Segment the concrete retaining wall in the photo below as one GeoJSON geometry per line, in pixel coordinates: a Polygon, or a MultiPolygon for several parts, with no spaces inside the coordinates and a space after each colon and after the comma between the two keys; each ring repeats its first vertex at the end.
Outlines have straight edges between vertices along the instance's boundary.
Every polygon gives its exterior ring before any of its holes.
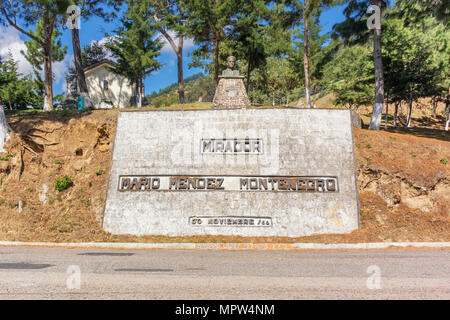
{"type": "Polygon", "coordinates": [[[324,233],[346,233],[358,228],[358,200],[353,149],[352,119],[350,110],[308,109],[247,109],[168,111],[124,111],[119,113],[103,225],[107,231],[118,234],[184,236],[195,235],[289,236],[293,237],[324,233]],[[260,144],[261,148],[246,152],[224,147],[206,150],[201,142],[213,140],[227,144],[246,139],[260,144]],[[202,178],[209,179],[211,188],[195,188],[195,181],[202,178]],[[241,179],[254,182],[251,188],[244,184],[241,179]],[[334,190],[332,184],[331,179],[337,181],[334,190]]]}

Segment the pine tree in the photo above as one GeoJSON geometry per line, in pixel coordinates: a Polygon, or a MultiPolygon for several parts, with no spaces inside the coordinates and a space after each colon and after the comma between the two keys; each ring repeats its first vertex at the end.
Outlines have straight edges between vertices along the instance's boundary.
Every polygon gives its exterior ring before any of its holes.
{"type": "Polygon", "coordinates": [[[52,62],[54,32],[63,22],[63,16],[65,11],[69,5],[69,1],[63,0],[58,1],[44,0],[35,0],[37,1],[25,0],[18,1],[10,0],[0,0],[0,9],[2,13],[1,23],[7,23],[34,41],[35,41],[42,51],[43,56],[44,72],[45,95],[44,102],[44,111],[49,111],[53,109],[53,85],[52,62]],[[36,25],[41,20],[42,31],[40,35],[26,31],[25,27],[36,25]],[[17,21],[24,21],[24,27],[17,23],[17,21]]]}
{"type": "Polygon", "coordinates": [[[154,27],[164,36],[169,43],[177,57],[178,96],[180,105],[185,103],[184,77],[183,74],[183,56],[184,38],[187,33],[187,28],[186,23],[187,17],[185,5],[185,1],[179,0],[154,0],[149,3],[149,7],[153,10],[154,27]],[[170,31],[175,31],[175,36],[171,35],[170,31]],[[174,43],[177,39],[178,44],[174,43]]]}
{"type": "Polygon", "coordinates": [[[270,46],[270,41],[267,36],[266,32],[267,26],[267,21],[272,22],[271,10],[266,6],[268,1],[264,0],[250,0],[244,2],[239,8],[234,20],[234,27],[229,39],[231,41],[232,53],[239,59],[246,61],[246,90],[249,91],[251,74],[254,69],[266,66],[266,59],[268,55],[268,46],[270,46]]]}
{"type": "Polygon", "coordinates": [[[449,86],[449,62],[450,56],[448,46],[450,42],[450,34],[446,32],[444,25],[438,23],[435,18],[427,16],[422,19],[420,24],[410,24],[403,11],[399,10],[391,13],[391,17],[386,22],[383,44],[383,62],[386,67],[385,77],[386,81],[386,91],[393,102],[406,101],[409,108],[406,126],[410,128],[413,103],[420,98],[445,96],[449,86]]]}
{"type": "Polygon", "coordinates": [[[10,53],[7,59],[0,56],[0,104],[4,104],[8,106],[11,111],[14,108],[24,108],[28,106],[37,106],[42,102],[39,93],[38,86],[31,76],[29,75],[24,76],[18,72],[17,63],[10,53]]]}
{"type": "Polygon", "coordinates": [[[384,101],[384,83],[382,57],[382,33],[381,24],[373,29],[373,32],[367,27],[367,9],[372,5],[377,6],[380,10],[380,15],[382,9],[386,7],[388,1],[380,0],[349,0],[344,12],[346,16],[346,20],[342,23],[335,25],[334,28],[335,34],[340,36],[344,39],[346,43],[364,43],[370,38],[370,34],[373,33],[373,57],[375,79],[373,110],[369,129],[376,130],[380,130],[381,119],[384,101]]]}
{"type": "Polygon", "coordinates": [[[290,1],[286,1],[292,11],[296,12],[298,15],[298,21],[295,23],[297,24],[301,21],[303,29],[303,56],[304,76],[306,104],[307,108],[311,108],[310,87],[310,64],[309,43],[311,31],[310,23],[313,17],[318,16],[320,13],[321,9],[332,6],[338,4],[338,1],[330,0],[305,0],[301,1],[294,0],[290,1]]]}
{"type": "MultiPolygon", "coordinates": [[[[309,54],[308,65],[310,82],[312,87],[311,97],[313,97],[317,92],[317,88],[322,81],[324,76],[323,67],[331,60],[338,49],[340,42],[338,41],[330,41],[330,37],[329,34],[320,35],[322,28],[320,24],[320,19],[321,10],[318,10],[316,15],[310,18],[309,26],[308,56],[309,54]]],[[[297,74],[305,79],[304,74],[304,34],[299,32],[294,32],[294,46],[289,55],[291,66],[297,73],[297,74]]],[[[302,105],[302,99],[300,99],[296,105],[302,105]]],[[[311,100],[311,105],[314,106],[314,97],[311,100]]]]}
{"type": "Polygon", "coordinates": [[[374,87],[373,76],[373,62],[369,45],[356,44],[351,46],[345,46],[341,47],[332,60],[325,65],[323,71],[324,77],[321,82],[326,86],[328,91],[333,93],[335,97],[334,103],[355,109],[362,105],[370,104],[373,100],[373,91],[374,87]]]}
{"type": "Polygon", "coordinates": [[[6,103],[5,99],[3,96],[3,88],[12,82],[16,79],[15,72],[11,69],[14,69],[14,65],[12,65],[10,59],[9,61],[0,56],[0,152],[4,152],[4,145],[6,141],[10,139],[9,133],[11,129],[6,120],[5,113],[4,114],[3,104],[6,103]]]}
{"type": "MultiPolygon", "coordinates": [[[[84,72],[84,67],[82,63],[82,54],[80,46],[79,27],[75,22],[76,22],[75,12],[70,12],[71,16],[69,17],[66,11],[66,20],[72,18],[71,25],[72,44],[74,57],[74,67],[72,71],[76,72],[76,76],[78,87],[78,92],[85,97],[85,103],[87,106],[91,106],[89,95],[84,72]]],[[[101,0],[75,0],[70,3],[79,7],[79,16],[85,19],[95,15],[107,21],[110,21],[116,17],[115,12],[119,7],[123,1],[101,0]],[[103,9],[106,5],[113,8],[113,12],[107,12],[103,9]]]]}
{"type": "Polygon", "coordinates": [[[143,82],[145,76],[157,70],[161,67],[161,63],[156,60],[163,45],[159,39],[155,37],[155,32],[151,24],[152,12],[149,8],[149,0],[130,0],[128,3],[128,9],[121,19],[122,25],[116,32],[117,37],[112,37],[111,42],[105,45],[117,58],[117,65],[114,69],[115,72],[128,78],[136,88],[136,106],[142,107],[142,98],[145,96],[143,82]]]}
{"type": "Polygon", "coordinates": [[[186,3],[186,14],[188,17],[189,34],[199,46],[193,53],[193,62],[189,65],[195,67],[206,66],[210,73],[214,73],[214,78],[217,84],[220,71],[220,51],[222,43],[226,42],[227,38],[231,33],[232,22],[232,18],[238,10],[239,5],[243,4],[243,0],[191,0],[186,3]],[[205,61],[210,59],[213,61],[213,65],[206,65],[205,61]]]}
{"type": "MultiPolygon", "coordinates": [[[[36,79],[36,85],[39,87],[42,80],[40,76],[45,60],[45,54],[43,49],[41,45],[33,38],[24,42],[27,48],[26,52],[21,50],[21,53],[27,60],[32,66],[34,71],[34,75],[36,79]]],[[[52,62],[58,61],[62,61],[67,51],[67,46],[63,46],[60,37],[60,32],[56,30],[53,30],[53,34],[51,40],[51,53],[50,57],[52,62]]],[[[29,30],[30,35],[32,35],[36,38],[41,38],[43,35],[44,29],[42,20],[39,20],[36,26],[36,31],[29,30]]]]}

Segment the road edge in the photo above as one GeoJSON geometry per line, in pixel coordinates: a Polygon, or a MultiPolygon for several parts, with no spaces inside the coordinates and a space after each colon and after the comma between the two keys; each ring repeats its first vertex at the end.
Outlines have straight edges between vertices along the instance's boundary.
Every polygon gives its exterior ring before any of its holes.
{"type": "Polygon", "coordinates": [[[359,250],[382,249],[419,248],[424,248],[428,249],[433,248],[439,249],[450,248],[450,242],[383,242],[361,243],[335,243],[331,244],[313,243],[113,243],[107,242],[66,243],[44,242],[28,242],[6,241],[0,241],[0,247],[36,247],[59,248],[69,248],[73,249],[77,248],[100,249],[171,249],[194,250],[267,250],[273,251],[282,250],[359,250]]]}

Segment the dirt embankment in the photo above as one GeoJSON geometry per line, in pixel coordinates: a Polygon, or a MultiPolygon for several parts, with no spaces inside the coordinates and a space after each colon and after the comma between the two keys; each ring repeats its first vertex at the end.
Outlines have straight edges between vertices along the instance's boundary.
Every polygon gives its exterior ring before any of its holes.
{"type": "Polygon", "coordinates": [[[14,133],[5,148],[7,152],[0,154],[0,240],[19,241],[116,241],[219,242],[228,241],[251,242],[341,242],[384,241],[450,241],[450,163],[450,141],[418,137],[408,134],[354,130],[355,146],[361,206],[360,219],[361,228],[347,235],[325,235],[296,238],[197,237],[172,238],[156,236],[137,237],[125,235],[117,236],[109,234],[101,229],[101,217],[106,196],[106,187],[110,165],[110,150],[116,124],[116,110],[76,113],[56,113],[8,119],[14,133]],[[74,184],[62,192],[55,190],[55,180],[66,175],[71,178],[74,184]]]}

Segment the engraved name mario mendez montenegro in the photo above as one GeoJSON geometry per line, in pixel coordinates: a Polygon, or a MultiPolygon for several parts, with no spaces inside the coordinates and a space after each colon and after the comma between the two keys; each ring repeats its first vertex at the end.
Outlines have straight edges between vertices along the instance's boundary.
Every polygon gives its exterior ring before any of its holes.
{"type": "Polygon", "coordinates": [[[119,176],[118,190],[122,192],[131,191],[225,191],[260,191],[301,192],[338,192],[338,182],[336,177],[322,177],[294,176],[203,176],[161,175],[123,176],[119,176]]]}

